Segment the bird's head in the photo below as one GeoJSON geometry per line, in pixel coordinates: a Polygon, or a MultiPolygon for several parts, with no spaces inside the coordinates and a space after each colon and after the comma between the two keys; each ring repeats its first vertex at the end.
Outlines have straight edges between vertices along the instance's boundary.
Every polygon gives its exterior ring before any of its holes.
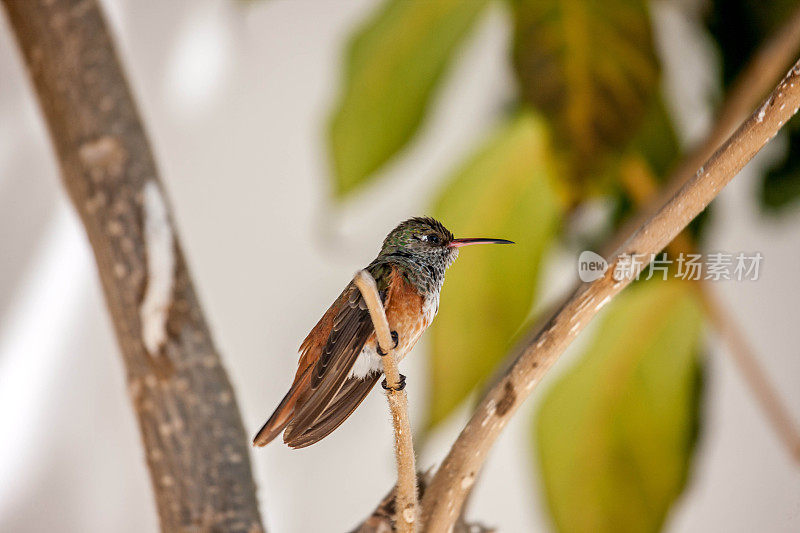
{"type": "Polygon", "coordinates": [[[514,244],[510,240],[488,238],[457,238],[440,222],[430,217],[415,217],[401,223],[389,233],[383,243],[381,254],[412,259],[418,262],[443,264],[447,268],[456,258],[460,247],[475,244],[514,244]]]}

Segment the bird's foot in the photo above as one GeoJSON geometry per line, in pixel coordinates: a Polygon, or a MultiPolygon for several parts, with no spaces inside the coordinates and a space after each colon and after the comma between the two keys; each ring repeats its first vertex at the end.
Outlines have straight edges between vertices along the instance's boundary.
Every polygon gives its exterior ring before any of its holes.
{"type": "Polygon", "coordinates": [[[380,385],[386,390],[392,392],[398,392],[404,390],[406,383],[406,376],[400,374],[399,377],[400,377],[398,386],[396,388],[390,387],[385,378],[380,385]]]}
{"type": "MultiPolygon", "coordinates": [[[[391,336],[393,343],[392,349],[396,348],[398,345],[399,341],[399,337],[397,332],[395,331],[391,331],[391,336]]],[[[388,355],[387,354],[387,352],[385,352],[381,349],[380,344],[381,343],[378,343],[377,348],[377,353],[382,356],[388,355]]]]}

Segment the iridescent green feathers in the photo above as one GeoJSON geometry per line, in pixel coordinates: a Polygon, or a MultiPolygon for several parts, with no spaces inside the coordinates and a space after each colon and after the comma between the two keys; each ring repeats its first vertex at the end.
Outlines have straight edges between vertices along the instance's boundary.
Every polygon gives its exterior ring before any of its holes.
{"type": "Polygon", "coordinates": [[[419,242],[428,242],[440,246],[446,246],[454,237],[452,233],[440,222],[430,217],[414,217],[401,223],[387,235],[383,243],[381,254],[388,253],[403,249],[412,249],[416,248],[419,242]],[[430,236],[435,236],[438,240],[430,241],[430,236]],[[422,238],[427,236],[427,240],[422,238]]]}
{"type": "Polygon", "coordinates": [[[415,217],[400,223],[385,239],[379,255],[368,268],[380,285],[380,272],[375,272],[383,265],[395,265],[406,279],[422,294],[437,292],[441,289],[446,268],[454,261],[458,254],[458,250],[449,246],[455,237],[441,222],[429,217],[415,217]]]}

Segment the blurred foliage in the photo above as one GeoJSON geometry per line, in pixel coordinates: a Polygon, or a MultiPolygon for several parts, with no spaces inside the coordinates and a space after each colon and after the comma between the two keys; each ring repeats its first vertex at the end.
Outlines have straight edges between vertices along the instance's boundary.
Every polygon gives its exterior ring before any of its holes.
{"type": "Polygon", "coordinates": [[[698,355],[701,334],[702,309],[692,285],[678,280],[642,282],[635,284],[611,303],[595,337],[580,361],[554,384],[541,404],[535,429],[541,475],[550,509],[559,532],[645,532],[658,531],[671,504],[680,493],[686,479],[696,435],[700,377],[698,355]]]}
{"type": "MultiPolygon", "coordinates": [[[[632,186],[630,178],[624,170],[633,164],[641,166],[646,175],[641,181],[652,182],[652,197],[657,196],[658,187],[667,182],[670,177],[670,172],[677,163],[681,154],[679,144],[669,114],[661,97],[654,100],[640,128],[631,141],[623,150],[620,155],[612,159],[610,176],[607,180],[607,189],[615,200],[615,208],[612,213],[613,227],[617,228],[636,212],[643,202],[630,199],[632,186]]],[[[713,206],[709,206],[690,223],[686,230],[694,242],[701,242],[704,230],[707,226],[713,206]]],[[[640,183],[637,187],[647,186],[640,183]]]]}
{"type": "Polygon", "coordinates": [[[798,6],[797,0],[716,0],[710,2],[706,20],[707,27],[719,47],[724,86],[729,86],[747,63],[760,44],[780,26],[798,6]]]}
{"type": "Polygon", "coordinates": [[[354,35],[349,45],[344,73],[344,88],[331,118],[330,129],[330,151],[334,173],[334,193],[341,197],[351,192],[364,182],[407,143],[420,125],[442,73],[451,61],[457,47],[474,23],[485,4],[486,0],[428,0],[421,2],[389,0],[354,35]]]}
{"type": "Polygon", "coordinates": [[[514,24],[513,63],[522,98],[542,112],[551,120],[561,148],[570,154],[570,160],[579,178],[592,171],[603,155],[624,146],[635,132],[645,116],[658,86],[658,65],[653,46],[647,4],[645,0],[511,0],[514,24]]]}
{"type": "MultiPolygon", "coordinates": [[[[656,187],[666,179],[681,155],[670,114],[659,88],[660,67],[654,48],[647,0],[506,0],[513,37],[510,59],[519,92],[519,111],[489,136],[450,179],[435,200],[433,213],[458,235],[510,238],[517,246],[469,249],[448,272],[439,314],[431,333],[428,429],[443,420],[495,371],[537,301],[539,277],[546,254],[558,241],[567,242],[563,221],[591,198],[612,199],[617,210],[607,215],[617,229],[645,197],[642,187],[656,187]]],[[[701,310],[691,285],[674,280],[637,283],[613,302],[584,358],[553,387],[541,407],[536,430],[541,471],[554,520],[560,531],[656,531],[684,485],[691,457],[698,419],[701,310]]],[[[344,89],[331,117],[329,144],[335,197],[341,198],[357,190],[409,142],[425,116],[437,86],[460,45],[483,11],[487,0],[386,1],[350,41],[344,73],[344,89]]],[[[721,50],[725,89],[763,40],[797,5],[796,0],[717,0],[710,3],[707,23],[721,50]]],[[[761,195],[764,206],[781,207],[800,196],[800,128],[791,128],[790,155],[765,176],[761,195]]],[[[692,223],[695,240],[704,215],[692,223]]]]}
{"type": "Polygon", "coordinates": [[[800,198],[800,124],[796,121],[790,121],[782,134],[787,136],[788,140],[787,154],[784,160],[766,172],[762,181],[759,193],[763,207],[772,211],[784,210],[789,207],[796,207],[800,198]]]}
{"type": "Polygon", "coordinates": [[[615,208],[612,213],[613,227],[617,228],[637,210],[637,203],[630,199],[629,187],[624,176],[624,168],[633,160],[646,167],[649,174],[659,183],[663,183],[668,177],[668,172],[675,164],[680,154],[680,149],[676,134],[664,102],[660,96],[652,100],[639,129],[627,145],[610,159],[603,177],[599,180],[602,190],[611,195],[615,201],[615,208]]]}
{"type": "Polygon", "coordinates": [[[666,180],[668,172],[675,165],[680,154],[680,148],[671,119],[662,98],[658,97],[653,99],[646,113],[639,129],[635,130],[631,142],[626,146],[624,151],[626,155],[633,153],[638,154],[645,158],[655,177],[662,182],[666,180]]]}
{"type": "MultiPolygon", "coordinates": [[[[711,3],[706,22],[708,28],[718,45],[722,64],[723,81],[726,87],[730,86],[762,42],[790,17],[794,11],[800,8],[797,0],[716,0],[711,3]]],[[[800,128],[793,122],[779,135],[788,137],[788,147],[784,154],[762,178],[759,197],[763,209],[775,212],[790,206],[796,206],[800,195],[800,128]]]]}
{"type": "Polygon", "coordinates": [[[506,237],[517,242],[514,247],[480,247],[468,249],[448,272],[446,285],[441,294],[440,312],[432,329],[432,374],[428,426],[438,423],[460,404],[476,385],[484,380],[505,356],[511,337],[529,313],[535,292],[542,258],[554,238],[561,215],[563,202],[555,188],[556,178],[547,126],[541,118],[529,112],[522,112],[494,134],[472,159],[456,172],[439,195],[434,212],[458,236],[506,237]]]}

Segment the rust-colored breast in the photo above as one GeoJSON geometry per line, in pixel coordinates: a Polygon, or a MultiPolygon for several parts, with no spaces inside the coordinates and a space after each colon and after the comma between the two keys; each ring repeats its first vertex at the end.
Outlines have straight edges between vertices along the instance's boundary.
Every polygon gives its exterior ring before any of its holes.
{"type": "MultiPolygon", "coordinates": [[[[391,330],[397,331],[399,338],[399,344],[395,352],[398,359],[400,359],[413,348],[422,333],[431,322],[425,318],[423,310],[425,299],[414,286],[407,282],[395,267],[392,271],[392,278],[385,308],[388,322],[391,330]]],[[[369,342],[374,343],[374,334],[369,342]]]]}

